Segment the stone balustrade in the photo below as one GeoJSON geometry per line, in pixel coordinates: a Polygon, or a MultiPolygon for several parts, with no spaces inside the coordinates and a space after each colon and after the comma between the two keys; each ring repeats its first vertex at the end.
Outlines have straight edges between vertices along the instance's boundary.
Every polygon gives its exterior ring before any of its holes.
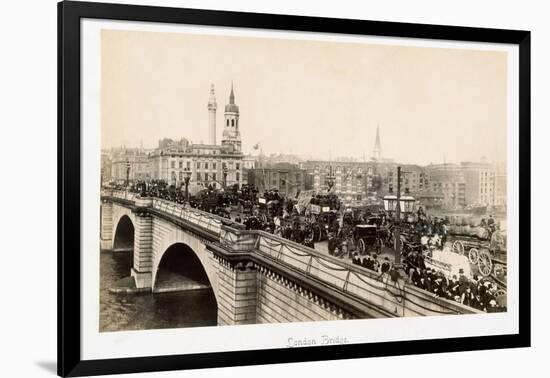
{"type": "Polygon", "coordinates": [[[315,250],[272,234],[261,231],[233,231],[228,227],[223,227],[220,243],[234,251],[242,252],[248,248],[251,253],[266,257],[275,264],[283,265],[291,269],[333,289],[369,303],[397,316],[411,316],[474,313],[479,311],[456,302],[441,298],[434,298],[432,294],[408,284],[403,279],[393,282],[388,275],[383,275],[352,264],[344,260],[323,254],[315,250]]]}

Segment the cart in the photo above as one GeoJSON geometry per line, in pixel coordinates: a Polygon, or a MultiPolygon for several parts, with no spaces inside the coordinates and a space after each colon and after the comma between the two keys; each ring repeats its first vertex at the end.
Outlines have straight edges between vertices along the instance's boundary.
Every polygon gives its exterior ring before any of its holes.
{"type": "Polygon", "coordinates": [[[312,214],[309,219],[311,226],[312,234],[311,238],[312,238],[314,242],[320,242],[328,239],[329,232],[334,232],[338,231],[332,228],[332,227],[338,216],[337,212],[333,211],[326,212],[322,212],[318,215],[312,214]]]}
{"type": "Polygon", "coordinates": [[[354,231],[354,241],[358,248],[360,254],[363,254],[369,251],[369,249],[374,249],[377,253],[381,253],[382,245],[381,240],[379,236],[378,228],[376,225],[368,224],[363,224],[359,225],[356,225],[354,231]]]}
{"type": "Polygon", "coordinates": [[[505,285],[506,270],[506,235],[505,231],[497,230],[491,234],[493,235],[482,238],[470,235],[462,235],[452,234],[448,236],[448,241],[452,243],[452,250],[457,253],[468,257],[470,263],[478,266],[481,274],[485,277],[492,275],[503,285],[505,285]]]}

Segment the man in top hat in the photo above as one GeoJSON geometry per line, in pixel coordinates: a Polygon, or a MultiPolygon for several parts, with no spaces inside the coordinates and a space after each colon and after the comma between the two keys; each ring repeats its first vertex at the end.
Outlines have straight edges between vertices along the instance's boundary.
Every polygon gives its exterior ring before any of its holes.
{"type": "Polygon", "coordinates": [[[373,266],[374,266],[370,253],[367,252],[366,256],[363,260],[361,265],[367,269],[373,270],[373,266]]]}
{"type": "Polygon", "coordinates": [[[363,265],[360,263],[362,263],[361,259],[358,253],[354,251],[352,259],[352,263],[355,265],[363,265]]]}
{"type": "Polygon", "coordinates": [[[449,279],[449,284],[447,292],[448,290],[451,299],[456,295],[458,294],[458,289],[459,285],[458,283],[458,279],[456,275],[454,275],[449,279]]]}
{"type": "Polygon", "coordinates": [[[435,279],[434,285],[433,288],[434,295],[438,297],[445,297],[446,294],[443,281],[443,276],[438,274],[435,279]]]}

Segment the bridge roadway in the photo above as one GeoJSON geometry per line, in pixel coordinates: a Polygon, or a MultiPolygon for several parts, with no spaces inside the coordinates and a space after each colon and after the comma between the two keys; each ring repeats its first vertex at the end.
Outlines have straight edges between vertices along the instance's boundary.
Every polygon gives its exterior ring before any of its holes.
{"type": "MultiPolygon", "coordinates": [[[[263,286],[264,299],[278,301],[277,295],[271,296],[267,288],[279,288],[273,284],[273,280],[315,304],[320,304],[338,314],[338,318],[369,318],[479,313],[475,309],[441,298],[434,298],[432,294],[408,284],[402,279],[394,282],[374,272],[283,238],[259,230],[244,230],[242,225],[221,217],[168,201],[154,198],[150,202],[151,206],[141,206],[142,200],[137,194],[121,191],[102,191],[102,203],[111,203],[128,208],[137,215],[154,217],[169,223],[199,238],[205,243],[206,249],[212,253],[220,265],[228,264],[241,270],[258,271],[265,279],[254,278],[254,295],[259,296],[263,286]]],[[[222,323],[238,324],[238,322],[227,321],[222,323]]],[[[220,282],[220,290],[227,290],[220,282]]],[[[292,300],[293,296],[287,296],[285,300],[292,300]]],[[[262,321],[269,321],[268,317],[264,316],[262,321]]],[[[283,302],[277,308],[285,307],[283,302]]],[[[233,288],[232,294],[239,290],[233,288]]],[[[232,283],[238,282],[234,277],[232,283]]],[[[232,306],[228,306],[232,310],[236,309],[232,306]]]]}

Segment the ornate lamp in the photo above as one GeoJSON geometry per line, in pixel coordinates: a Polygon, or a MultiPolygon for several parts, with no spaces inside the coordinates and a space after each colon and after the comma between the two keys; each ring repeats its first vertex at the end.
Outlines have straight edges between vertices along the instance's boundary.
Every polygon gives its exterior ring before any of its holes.
{"type": "Polygon", "coordinates": [[[415,198],[409,195],[404,195],[406,196],[401,196],[400,201],[400,208],[401,212],[406,213],[411,213],[415,211],[415,206],[416,202],[415,198]]]}

